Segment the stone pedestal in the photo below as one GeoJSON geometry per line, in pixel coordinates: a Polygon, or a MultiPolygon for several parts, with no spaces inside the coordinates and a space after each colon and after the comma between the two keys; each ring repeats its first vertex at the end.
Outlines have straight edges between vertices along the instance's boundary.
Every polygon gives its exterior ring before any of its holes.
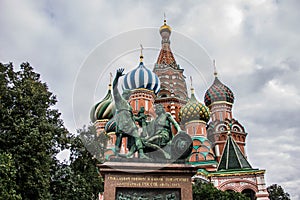
{"type": "Polygon", "coordinates": [[[192,200],[192,186],[191,177],[196,173],[196,169],[193,166],[185,164],[176,164],[170,163],[166,164],[158,163],[130,162],[107,162],[98,166],[101,174],[104,178],[104,200],[126,200],[124,199],[139,200],[192,200]]]}

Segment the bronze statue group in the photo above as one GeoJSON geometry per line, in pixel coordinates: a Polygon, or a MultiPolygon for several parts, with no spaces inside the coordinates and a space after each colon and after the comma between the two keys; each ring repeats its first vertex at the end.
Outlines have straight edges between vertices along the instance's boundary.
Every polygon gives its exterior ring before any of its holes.
{"type": "Polygon", "coordinates": [[[171,114],[165,111],[163,106],[159,104],[155,106],[156,119],[148,122],[147,117],[144,112],[145,111],[144,107],[141,107],[137,115],[133,115],[132,108],[128,102],[130,95],[130,91],[126,90],[121,95],[118,89],[118,82],[120,77],[124,75],[124,67],[117,70],[115,78],[113,82],[113,94],[116,108],[116,112],[114,117],[116,122],[116,135],[117,137],[115,146],[116,148],[116,155],[122,157],[131,158],[137,151],[140,159],[151,159],[144,153],[149,152],[156,152],[156,155],[162,155],[166,159],[172,159],[171,146],[172,140],[174,137],[172,131],[172,125],[174,126],[178,133],[176,145],[178,150],[182,149],[184,154],[190,154],[188,153],[191,143],[189,136],[183,131],[182,131],[179,125],[171,115],[171,114]],[[120,154],[120,148],[122,144],[122,138],[127,136],[127,147],[130,151],[126,154],[120,154]],[[135,123],[138,123],[142,130],[142,134],[139,134],[138,127],[135,123]]]}

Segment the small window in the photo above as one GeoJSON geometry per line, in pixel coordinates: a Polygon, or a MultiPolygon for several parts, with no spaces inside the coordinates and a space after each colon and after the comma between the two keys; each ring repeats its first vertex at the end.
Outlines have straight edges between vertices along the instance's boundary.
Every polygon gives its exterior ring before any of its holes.
{"type": "Polygon", "coordinates": [[[136,98],[135,103],[135,109],[137,112],[138,108],[138,100],[136,98]]]}
{"type": "Polygon", "coordinates": [[[145,100],[145,110],[148,111],[148,100],[145,100]]]}
{"type": "Polygon", "coordinates": [[[223,113],[221,112],[219,113],[220,121],[223,121],[223,113]]]}

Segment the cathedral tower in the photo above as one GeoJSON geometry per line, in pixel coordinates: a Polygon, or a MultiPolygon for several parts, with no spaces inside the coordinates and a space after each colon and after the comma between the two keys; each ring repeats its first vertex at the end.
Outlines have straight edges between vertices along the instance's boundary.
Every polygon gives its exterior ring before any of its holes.
{"type": "Polygon", "coordinates": [[[166,20],[164,20],[164,24],[160,27],[159,31],[162,38],[161,45],[161,49],[156,63],[155,64],[153,72],[159,77],[161,83],[161,87],[156,99],[155,100],[155,104],[162,104],[167,112],[170,112],[175,119],[179,121],[178,115],[180,110],[182,106],[186,104],[188,97],[186,84],[185,80],[185,76],[183,75],[183,71],[176,62],[173,54],[170,47],[170,43],[171,27],[166,24],[166,20]]]}
{"type": "Polygon", "coordinates": [[[224,148],[227,138],[227,127],[232,123],[232,137],[238,145],[244,155],[245,155],[245,142],[247,134],[244,128],[237,120],[233,118],[232,108],[234,101],[234,95],[230,88],[223,84],[219,79],[215,70],[214,74],[215,78],[213,83],[207,91],[206,91],[204,99],[205,105],[210,109],[211,115],[211,121],[207,130],[208,134],[208,139],[214,143],[214,149],[216,153],[217,161],[220,161],[222,152],[223,152],[224,148]]]}
{"type": "Polygon", "coordinates": [[[208,108],[197,100],[195,94],[194,89],[191,85],[191,96],[186,105],[181,108],[179,115],[181,123],[185,130],[192,138],[193,143],[193,147],[192,152],[189,158],[189,162],[196,166],[200,165],[208,171],[215,170],[215,167],[212,165],[216,165],[214,152],[213,151],[211,142],[207,138],[206,126],[210,118],[210,113],[208,108]]]}

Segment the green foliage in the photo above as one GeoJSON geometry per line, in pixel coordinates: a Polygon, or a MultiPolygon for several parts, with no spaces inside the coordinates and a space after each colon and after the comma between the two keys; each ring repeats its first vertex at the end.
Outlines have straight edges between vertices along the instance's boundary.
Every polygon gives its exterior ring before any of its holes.
{"type": "Polygon", "coordinates": [[[21,197],[16,191],[16,170],[11,154],[4,153],[0,153],[0,195],[1,199],[12,200],[17,200],[21,199],[21,197]]]}
{"type": "Polygon", "coordinates": [[[47,84],[40,82],[40,75],[34,72],[32,67],[27,63],[23,63],[20,67],[20,71],[15,72],[12,64],[4,65],[0,63],[0,153],[7,153],[12,156],[16,171],[15,178],[15,184],[12,184],[17,194],[21,195],[22,199],[50,199],[50,189],[51,173],[57,161],[55,157],[58,152],[65,147],[67,140],[67,131],[64,127],[60,118],[60,113],[51,107],[56,104],[56,98],[48,89],[47,84]]]}
{"type": "Polygon", "coordinates": [[[269,194],[269,199],[272,200],[290,200],[290,195],[284,191],[284,190],[280,185],[274,184],[270,186],[267,189],[267,190],[269,194]]]}
{"type": "Polygon", "coordinates": [[[72,200],[90,199],[92,200],[96,199],[97,196],[103,186],[101,185],[102,181],[97,173],[95,165],[91,166],[92,170],[81,173],[77,171],[68,165],[61,165],[59,169],[58,169],[53,177],[53,180],[51,184],[51,199],[72,200]]]}
{"type": "Polygon", "coordinates": [[[97,161],[96,157],[99,153],[99,146],[98,139],[94,126],[89,126],[88,128],[84,128],[78,131],[78,136],[72,136],[70,139],[71,148],[70,146],[70,164],[68,165],[64,164],[60,165],[56,171],[55,175],[53,178],[51,189],[52,187],[52,199],[70,199],[74,200],[89,199],[93,200],[97,198],[99,192],[103,192],[104,185],[103,184],[103,179],[100,177],[96,166],[99,161],[97,161]]]}
{"type": "Polygon", "coordinates": [[[235,192],[231,192],[223,191],[219,190],[216,188],[210,183],[203,183],[203,182],[199,180],[195,180],[194,184],[193,185],[193,200],[217,200],[215,199],[222,200],[249,200],[249,198],[245,197],[243,194],[235,192]]]}
{"type": "Polygon", "coordinates": [[[70,166],[74,172],[84,178],[88,183],[86,190],[93,196],[92,194],[96,195],[104,190],[103,179],[101,178],[96,165],[103,161],[101,156],[104,150],[103,148],[107,141],[107,137],[103,137],[103,135],[97,136],[95,127],[92,125],[89,126],[77,131],[79,135],[72,140],[71,155],[71,162],[70,166]]]}
{"type": "Polygon", "coordinates": [[[94,127],[90,126],[79,131],[76,137],[67,132],[60,117],[60,113],[52,107],[56,104],[56,98],[48,89],[47,85],[40,80],[40,75],[34,72],[32,67],[27,63],[22,64],[19,71],[15,71],[12,64],[4,65],[0,63],[0,179],[0,199],[16,200],[19,199],[29,200],[58,199],[95,199],[100,191],[103,191],[103,181],[97,171],[96,165],[97,160],[93,158],[101,158],[103,151],[106,138],[101,135],[97,137],[94,127]],[[70,164],[60,163],[56,158],[57,152],[69,148],[71,153],[70,164]]]}

